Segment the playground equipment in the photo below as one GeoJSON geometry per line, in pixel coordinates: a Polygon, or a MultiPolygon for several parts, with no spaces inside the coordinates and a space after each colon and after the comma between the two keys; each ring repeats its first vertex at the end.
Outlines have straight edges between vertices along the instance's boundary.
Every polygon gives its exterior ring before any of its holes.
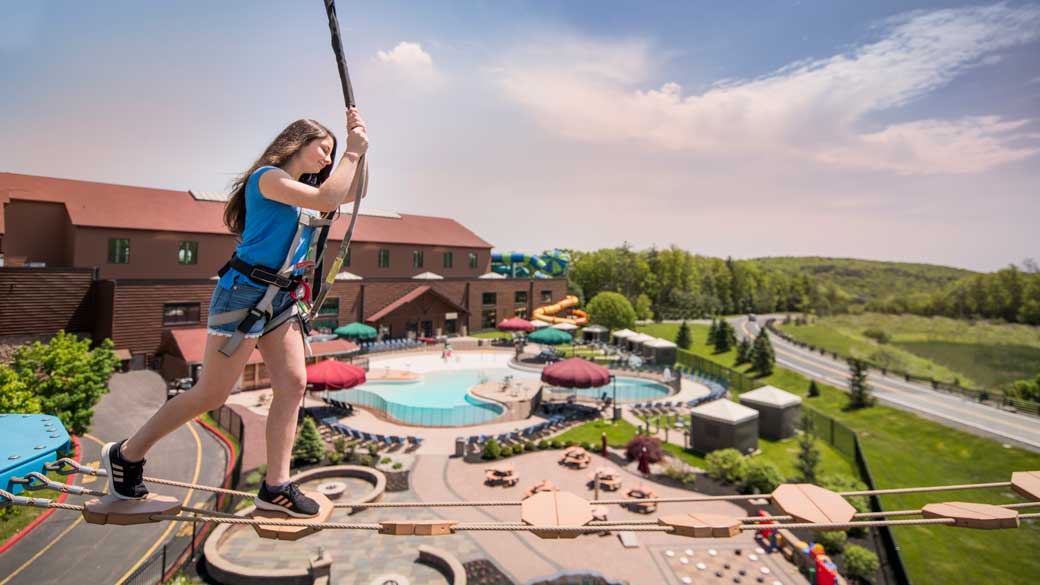
{"type": "Polygon", "coordinates": [[[569,254],[555,249],[539,255],[531,255],[519,252],[510,252],[492,253],[491,257],[492,263],[491,270],[496,273],[515,278],[540,278],[561,277],[565,275],[570,261],[569,254]]]}
{"type": "Polygon", "coordinates": [[[556,314],[564,310],[575,306],[578,302],[578,298],[573,295],[569,295],[561,301],[557,303],[536,308],[533,312],[533,319],[555,324],[558,323],[569,323],[578,326],[582,326],[588,324],[588,314],[584,311],[576,309],[571,311],[571,317],[557,317],[556,314]]]}

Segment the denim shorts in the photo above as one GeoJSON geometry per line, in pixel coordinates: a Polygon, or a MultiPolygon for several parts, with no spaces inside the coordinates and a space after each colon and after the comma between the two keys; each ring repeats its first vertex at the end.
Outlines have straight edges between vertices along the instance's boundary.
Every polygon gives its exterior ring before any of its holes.
{"type": "MultiPolygon", "coordinates": [[[[235,278],[232,288],[228,289],[218,284],[213,293],[209,307],[209,315],[213,316],[222,313],[253,307],[265,294],[267,288],[260,288],[241,282],[240,278],[235,278]]],[[[287,310],[292,310],[295,301],[291,297],[287,291],[279,291],[274,298],[269,312],[272,317],[276,317],[287,310]]],[[[208,326],[208,333],[218,335],[231,337],[237,329],[238,321],[224,324],[208,326]]],[[[260,338],[268,321],[268,318],[261,318],[254,323],[246,335],[249,338],[260,338]]]]}

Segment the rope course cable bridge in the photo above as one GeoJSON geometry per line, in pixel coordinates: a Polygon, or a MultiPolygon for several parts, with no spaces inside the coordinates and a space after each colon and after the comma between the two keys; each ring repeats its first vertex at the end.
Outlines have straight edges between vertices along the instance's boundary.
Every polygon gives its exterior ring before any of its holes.
{"type": "MultiPolygon", "coordinates": [[[[879,526],[935,525],[980,529],[1019,528],[1020,522],[1040,520],[1040,512],[1020,513],[1023,509],[1040,508],[1040,471],[1013,472],[1010,481],[938,486],[835,492],[810,484],[783,484],[770,494],[587,500],[569,492],[540,492],[521,500],[334,503],[316,492],[307,492],[321,503],[321,510],[315,518],[295,519],[274,511],[256,510],[251,518],[181,505],[175,498],[153,494],[142,500],[120,500],[103,492],[54,481],[36,471],[9,480],[25,491],[53,490],[75,495],[96,497],[82,504],[59,503],[48,499],[22,496],[0,489],[0,506],[28,506],[80,512],[87,523],[125,525],[167,521],[203,522],[253,526],[261,537],[292,541],[321,530],[366,530],[388,535],[444,535],[467,531],[527,531],[543,538],[573,538],[581,534],[626,531],[661,532],[696,538],[726,538],[745,532],[773,528],[800,528],[822,531],[879,526]],[[594,521],[593,506],[747,500],[767,497],[784,515],[735,517],[695,512],[665,515],[646,520],[594,521]],[[920,509],[859,513],[844,498],[853,496],[950,491],[1010,487],[1030,502],[999,505],[956,501],[928,504],[920,509]],[[329,522],[333,509],[346,508],[353,512],[370,509],[483,507],[521,507],[520,520],[495,522],[422,521],[387,519],[371,522],[329,522]]],[[[106,477],[106,471],[85,466],[70,458],[43,463],[43,469],[64,476],[75,474],[106,477]]],[[[145,476],[145,482],[253,498],[253,493],[145,476]]]]}

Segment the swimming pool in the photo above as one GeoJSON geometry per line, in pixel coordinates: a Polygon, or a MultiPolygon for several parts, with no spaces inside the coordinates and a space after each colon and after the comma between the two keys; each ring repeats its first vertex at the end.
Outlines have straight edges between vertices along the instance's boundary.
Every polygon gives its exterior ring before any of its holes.
{"type": "MultiPolygon", "coordinates": [[[[504,367],[425,372],[421,380],[409,383],[395,382],[368,382],[353,389],[336,391],[329,394],[332,398],[384,411],[393,418],[407,424],[444,427],[473,425],[488,422],[500,416],[505,410],[501,405],[479,399],[468,393],[470,388],[486,380],[500,380],[508,375],[517,378],[539,378],[539,373],[519,371],[504,367]]],[[[669,388],[659,383],[641,379],[618,377],[617,382],[618,401],[659,399],[669,394],[669,388]]],[[[609,385],[601,388],[570,390],[565,391],[598,399],[604,392],[613,397],[613,387],[609,385]]]]}

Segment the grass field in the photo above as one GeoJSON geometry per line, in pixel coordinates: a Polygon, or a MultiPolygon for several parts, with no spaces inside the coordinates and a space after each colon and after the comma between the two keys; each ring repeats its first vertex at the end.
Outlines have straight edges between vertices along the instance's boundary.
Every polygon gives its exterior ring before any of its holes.
{"type": "Polygon", "coordinates": [[[845,315],[822,318],[810,325],[779,325],[783,331],[798,340],[847,356],[857,357],[894,369],[949,382],[956,381],[967,387],[991,387],[1034,376],[1040,369],[1040,328],[1021,325],[957,320],[940,317],[931,318],[906,315],[869,314],[845,315]],[[862,334],[868,329],[879,329],[891,336],[891,343],[880,344],[862,334]]]}
{"type": "MultiPolygon", "coordinates": [[[[809,382],[807,378],[779,367],[773,375],[761,380],[802,396],[806,404],[842,422],[857,432],[878,488],[1007,481],[1013,471],[1040,469],[1040,454],[1014,448],[1005,448],[998,442],[968,434],[896,409],[880,405],[857,411],[843,411],[846,396],[843,390],[819,383],[822,394],[816,398],[805,398],[809,382]]],[[[1040,573],[1040,522],[1026,521],[1016,530],[986,531],[923,526],[892,528],[914,585],[969,583],[1032,584],[1040,573]]],[[[918,508],[929,502],[952,501],[974,501],[992,503],[1022,502],[1010,489],[991,489],[927,494],[908,494],[883,497],[883,505],[889,510],[918,508]]],[[[689,351],[734,368],[735,352],[716,354],[706,343],[707,325],[691,325],[694,343],[689,351]]],[[[641,331],[674,340],[679,325],[657,324],[638,327],[641,331]]]]}

